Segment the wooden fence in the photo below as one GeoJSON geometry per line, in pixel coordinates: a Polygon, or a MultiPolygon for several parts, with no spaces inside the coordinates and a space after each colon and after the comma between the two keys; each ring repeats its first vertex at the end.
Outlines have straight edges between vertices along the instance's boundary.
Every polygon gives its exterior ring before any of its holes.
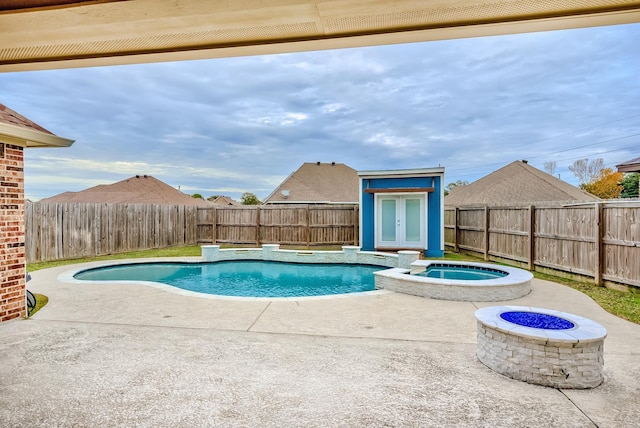
{"type": "Polygon", "coordinates": [[[260,245],[264,243],[279,243],[285,245],[311,246],[318,245],[357,245],[359,233],[358,207],[353,205],[324,205],[207,207],[164,205],[83,203],[54,203],[26,202],[25,207],[25,254],[27,262],[45,261],[96,256],[123,252],[165,247],[211,243],[260,245]]]}
{"type": "Polygon", "coordinates": [[[359,214],[358,205],[265,205],[263,206],[246,206],[210,207],[198,209],[198,237],[200,243],[239,244],[248,244],[257,245],[278,243],[284,245],[314,246],[323,245],[357,245],[359,237],[359,214]]]}
{"type": "Polygon", "coordinates": [[[597,203],[592,204],[565,206],[490,207],[461,207],[445,209],[445,245],[456,251],[463,250],[482,254],[485,260],[500,260],[513,261],[531,270],[546,268],[591,277],[599,286],[607,281],[640,287],[640,203],[629,204],[597,203]]]}
{"type": "Polygon", "coordinates": [[[54,203],[26,202],[25,207],[25,256],[27,262],[43,261],[87,257],[146,249],[195,244],[197,242],[196,229],[197,206],[169,205],[78,203],[54,203]]]}

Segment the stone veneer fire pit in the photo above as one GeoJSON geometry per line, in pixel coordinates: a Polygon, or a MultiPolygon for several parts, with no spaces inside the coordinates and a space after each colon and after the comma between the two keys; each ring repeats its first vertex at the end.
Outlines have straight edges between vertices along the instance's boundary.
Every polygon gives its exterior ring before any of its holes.
{"type": "Polygon", "coordinates": [[[514,306],[494,306],[479,309],[475,313],[478,322],[477,339],[477,355],[480,361],[492,370],[512,378],[530,383],[557,388],[583,389],[596,387],[603,382],[602,368],[604,364],[603,347],[607,331],[603,326],[591,320],[572,314],[541,308],[514,306]]]}

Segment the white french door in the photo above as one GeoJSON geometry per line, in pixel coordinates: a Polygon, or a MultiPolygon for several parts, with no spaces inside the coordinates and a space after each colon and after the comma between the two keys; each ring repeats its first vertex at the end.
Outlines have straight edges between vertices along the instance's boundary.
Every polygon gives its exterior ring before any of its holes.
{"type": "Polygon", "coordinates": [[[424,194],[396,195],[382,195],[377,195],[375,215],[376,231],[376,247],[383,248],[425,248],[426,238],[426,207],[424,194]]]}

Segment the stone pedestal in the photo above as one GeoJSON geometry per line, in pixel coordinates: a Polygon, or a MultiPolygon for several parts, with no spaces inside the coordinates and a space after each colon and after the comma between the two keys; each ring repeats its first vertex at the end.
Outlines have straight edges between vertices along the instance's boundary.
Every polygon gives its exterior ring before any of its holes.
{"type": "Polygon", "coordinates": [[[398,252],[398,268],[410,269],[412,263],[418,260],[421,252],[409,250],[403,250],[398,252]]]}
{"type": "Polygon", "coordinates": [[[217,261],[219,260],[219,256],[220,246],[218,245],[203,245],[205,246],[201,246],[201,254],[203,261],[211,262],[213,261],[217,261]]]}

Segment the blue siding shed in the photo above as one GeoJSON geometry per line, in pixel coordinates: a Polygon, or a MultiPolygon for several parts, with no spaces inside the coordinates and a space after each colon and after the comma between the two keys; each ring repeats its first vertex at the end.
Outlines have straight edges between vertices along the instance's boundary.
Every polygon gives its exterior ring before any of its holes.
{"type": "Polygon", "coordinates": [[[444,253],[444,167],[433,168],[396,170],[370,171],[358,171],[360,182],[360,244],[363,250],[390,250],[413,249],[423,251],[426,257],[442,257],[444,253]]]}

